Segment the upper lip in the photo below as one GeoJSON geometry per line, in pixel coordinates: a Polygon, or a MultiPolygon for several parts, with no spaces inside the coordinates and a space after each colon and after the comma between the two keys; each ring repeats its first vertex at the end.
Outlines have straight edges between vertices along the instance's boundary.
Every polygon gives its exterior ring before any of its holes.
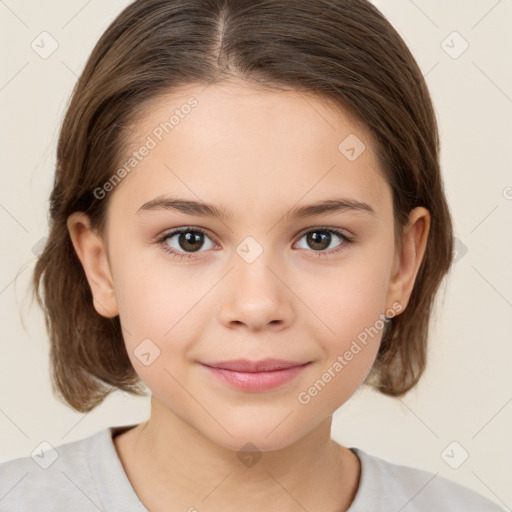
{"type": "Polygon", "coordinates": [[[242,372],[259,372],[279,370],[303,365],[308,363],[267,358],[263,360],[255,361],[244,359],[231,360],[227,361],[207,362],[203,362],[202,364],[210,367],[242,372]]]}

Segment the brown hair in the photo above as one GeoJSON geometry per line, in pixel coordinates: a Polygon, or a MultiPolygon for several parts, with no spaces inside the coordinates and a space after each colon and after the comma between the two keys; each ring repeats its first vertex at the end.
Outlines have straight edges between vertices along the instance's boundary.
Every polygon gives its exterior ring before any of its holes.
{"type": "Polygon", "coordinates": [[[386,326],[376,360],[365,382],[386,395],[401,396],[416,384],[425,368],[428,330],[436,292],[451,263],[453,246],[452,223],[440,173],[438,130],[434,111],[423,75],[403,40],[376,7],[366,0],[138,0],[125,7],[97,42],[73,91],[59,135],[54,186],[50,199],[50,231],[47,243],[36,264],[33,277],[33,294],[44,311],[49,336],[52,387],[73,409],[86,413],[101,403],[108,394],[117,388],[136,395],[146,394],[126,352],[119,317],[105,318],[96,312],[87,279],[72,244],[65,221],[75,211],[87,212],[93,227],[102,234],[110,195],[102,201],[92,193],[114,175],[125,147],[130,128],[152,101],[182,85],[219,83],[234,76],[269,89],[283,87],[314,94],[338,106],[366,127],[374,140],[382,174],[392,189],[396,239],[398,244],[410,211],[418,205],[427,208],[432,216],[426,250],[407,308],[386,326]]]}

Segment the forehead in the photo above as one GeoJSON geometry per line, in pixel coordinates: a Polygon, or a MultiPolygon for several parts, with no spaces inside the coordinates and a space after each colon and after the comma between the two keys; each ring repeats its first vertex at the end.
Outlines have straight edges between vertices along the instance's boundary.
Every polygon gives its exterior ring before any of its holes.
{"type": "Polygon", "coordinates": [[[381,176],[371,135],[367,130],[340,107],[325,99],[295,91],[264,90],[233,82],[209,86],[191,85],[161,96],[151,103],[132,126],[122,165],[127,162],[134,151],[144,152],[115,191],[112,201],[122,206],[127,214],[133,214],[144,202],[166,193],[230,205],[235,211],[256,203],[267,209],[270,205],[289,204],[322,198],[329,192],[355,196],[360,200],[376,203],[385,201],[386,185],[381,176]],[[145,147],[150,150],[138,151],[145,147]]]}

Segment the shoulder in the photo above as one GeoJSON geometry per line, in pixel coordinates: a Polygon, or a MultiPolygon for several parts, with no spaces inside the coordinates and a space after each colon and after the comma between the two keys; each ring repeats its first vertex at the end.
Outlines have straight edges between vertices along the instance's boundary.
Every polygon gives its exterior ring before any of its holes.
{"type": "Polygon", "coordinates": [[[361,461],[361,474],[359,486],[355,499],[347,512],[357,512],[369,510],[375,511],[388,510],[392,507],[405,512],[429,512],[436,510],[455,512],[505,512],[502,508],[492,501],[470,489],[435,473],[403,465],[395,464],[369,454],[357,448],[351,448],[361,461]]]}
{"type": "Polygon", "coordinates": [[[0,511],[6,511],[13,512],[31,510],[37,510],[68,511],[71,502],[75,510],[88,511],[103,509],[93,483],[89,465],[89,456],[101,443],[109,433],[109,429],[105,429],[86,438],[52,447],[48,442],[41,443],[30,455],[13,459],[0,463],[0,511]]]}

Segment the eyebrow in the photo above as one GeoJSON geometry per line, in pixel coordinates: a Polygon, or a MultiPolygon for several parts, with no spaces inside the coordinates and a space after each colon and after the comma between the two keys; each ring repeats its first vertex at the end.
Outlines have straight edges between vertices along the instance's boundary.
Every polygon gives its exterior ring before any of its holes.
{"type": "MultiPolygon", "coordinates": [[[[137,215],[148,211],[162,210],[177,211],[187,214],[206,217],[211,217],[224,220],[228,220],[234,217],[233,211],[223,206],[216,206],[212,204],[197,201],[182,199],[174,197],[166,197],[160,196],[143,204],[136,212],[137,215]]],[[[347,198],[332,198],[306,205],[300,205],[292,208],[283,218],[301,218],[318,215],[322,215],[347,211],[355,211],[375,215],[375,210],[367,203],[347,198]]]]}

